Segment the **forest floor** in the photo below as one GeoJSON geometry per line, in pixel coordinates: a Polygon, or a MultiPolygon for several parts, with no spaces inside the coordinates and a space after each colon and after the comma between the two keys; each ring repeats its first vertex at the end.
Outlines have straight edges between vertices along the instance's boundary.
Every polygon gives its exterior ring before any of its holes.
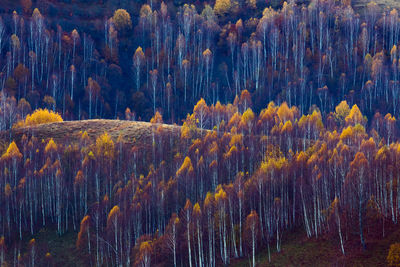
{"type": "MultiPolygon", "coordinates": [[[[40,250],[35,254],[42,256],[49,252],[51,255],[51,266],[61,266],[66,267],[81,266],[85,266],[86,262],[79,251],[76,247],[77,233],[71,231],[67,233],[62,235],[58,235],[56,230],[54,229],[43,228],[36,234],[31,238],[35,238],[36,247],[40,250]]],[[[22,253],[23,257],[28,257],[28,246],[29,240],[26,240],[22,249],[22,253]]],[[[41,257],[36,259],[38,266],[45,266],[45,259],[41,257]]]]}
{"type": "MultiPolygon", "coordinates": [[[[386,259],[391,244],[399,242],[400,238],[400,229],[398,225],[392,225],[386,230],[386,235],[383,239],[381,229],[377,233],[366,235],[366,250],[362,251],[360,244],[358,235],[354,234],[345,244],[346,257],[342,255],[340,249],[340,245],[336,237],[307,238],[303,229],[299,229],[292,232],[285,233],[281,248],[281,252],[277,253],[275,247],[275,243],[270,243],[271,255],[271,263],[268,262],[268,249],[264,249],[256,255],[257,266],[325,266],[337,266],[368,267],[387,266],[386,259]]],[[[240,267],[249,266],[250,258],[244,258],[232,262],[231,266],[240,267]]]]}
{"type": "MultiPolygon", "coordinates": [[[[384,239],[380,234],[373,236],[366,234],[366,242],[367,248],[365,252],[360,249],[359,240],[356,234],[346,242],[346,256],[342,255],[336,238],[321,237],[308,239],[302,229],[298,229],[284,234],[281,252],[277,253],[273,241],[270,246],[271,252],[271,262],[268,264],[268,250],[264,249],[256,255],[257,267],[268,266],[330,266],[373,267],[386,266],[386,259],[390,245],[400,240],[400,228],[397,226],[392,226],[385,230],[388,232],[384,239]]],[[[77,236],[76,232],[71,231],[61,236],[57,234],[55,229],[42,229],[31,238],[35,238],[36,243],[41,250],[36,254],[43,255],[50,252],[54,266],[84,266],[84,260],[75,246],[77,236]]],[[[250,258],[246,257],[238,260],[232,260],[230,266],[239,267],[245,267],[249,266],[250,258]]],[[[28,245],[30,239],[25,239],[21,253],[24,257],[28,257],[27,251],[28,245]]],[[[43,263],[43,259],[37,259],[39,264],[43,263]]],[[[12,257],[13,251],[9,251],[9,257],[12,257]]]]}

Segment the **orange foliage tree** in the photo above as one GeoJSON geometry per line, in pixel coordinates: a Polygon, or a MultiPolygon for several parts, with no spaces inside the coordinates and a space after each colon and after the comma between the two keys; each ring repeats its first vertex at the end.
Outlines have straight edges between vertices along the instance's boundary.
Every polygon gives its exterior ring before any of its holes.
{"type": "Polygon", "coordinates": [[[89,254],[90,254],[91,249],[90,242],[90,217],[91,216],[87,215],[82,219],[80,226],[80,230],[78,234],[77,242],[76,243],[76,247],[81,250],[84,248],[85,241],[86,242],[87,242],[89,254]]]}

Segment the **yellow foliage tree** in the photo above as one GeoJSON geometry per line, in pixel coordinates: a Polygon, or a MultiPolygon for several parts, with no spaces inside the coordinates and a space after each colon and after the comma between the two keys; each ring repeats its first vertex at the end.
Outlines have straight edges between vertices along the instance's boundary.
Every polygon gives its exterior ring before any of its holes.
{"type": "Polygon", "coordinates": [[[231,1],[229,0],[216,0],[214,8],[214,11],[217,15],[222,16],[229,12],[229,11],[231,7],[231,1]]]}
{"type": "Polygon", "coordinates": [[[32,14],[32,18],[35,20],[37,20],[42,17],[41,13],[38,8],[35,8],[32,14]]]}
{"type": "Polygon", "coordinates": [[[47,144],[45,148],[45,153],[48,154],[46,153],[57,151],[57,146],[52,137],[47,144]]]}
{"type": "Polygon", "coordinates": [[[6,152],[2,155],[1,159],[3,160],[8,159],[19,159],[23,156],[22,155],[19,150],[15,142],[13,141],[14,142],[10,143],[9,147],[8,147],[6,152]]]}
{"type": "Polygon", "coordinates": [[[89,138],[87,131],[84,131],[81,136],[81,142],[86,144],[87,142],[88,144],[89,138]]]}
{"type": "Polygon", "coordinates": [[[204,128],[206,123],[207,123],[207,117],[210,111],[208,106],[203,98],[201,98],[194,107],[193,112],[196,118],[196,121],[199,125],[201,130],[202,129],[204,128]]]}
{"type": "Polygon", "coordinates": [[[14,126],[14,128],[28,127],[47,123],[58,122],[62,122],[63,120],[62,118],[59,114],[47,109],[37,109],[31,114],[26,116],[25,121],[18,121],[14,126]]]}
{"type": "Polygon", "coordinates": [[[390,246],[389,252],[387,258],[387,262],[389,266],[400,266],[400,243],[395,243],[391,245],[390,246]]]}
{"type": "Polygon", "coordinates": [[[157,111],[156,111],[155,115],[151,118],[150,122],[153,123],[163,123],[162,115],[157,111]]]}
{"type": "Polygon", "coordinates": [[[340,123],[344,121],[347,116],[349,115],[350,111],[349,105],[348,105],[346,100],[340,102],[340,104],[336,106],[335,111],[335,117],[340,123]]]}
{"type": "MultiPolygon", "coordinates": [[[[211,50],[207,48],[204,52],[203,50],[203,57],[205,58],[209,58],[213,55],[212,54],[211,50]]],[[[217,0],[220,1],[228,1],[226,0],[217,0]]]]}
{"type": "Polygon", "coordinates": [[[151,263],[151,259],[152,247],[150,241],[144,241],[140,244],[139,251],[139,255],[137,264],[140,266],[146,267],[150,267],[151,263]]]}
{"type": "Polygon", "coordinates": [[[107,226],[109,227],[114,224],[120,215],[120,209],[118,205],[115,205],[110,211],[107,218],[107,226]]]}
{"type": "Polygon", "coordinates": [[[241,120],[241,117],[238,112],[235,112],[231,117],[227,125],[227,126],[228,129],[232,129],[232,127],[237,127],[239,124],[241,120]]]}
{"type": "Polygon", "coordinates": [[[186,119],[183,124],[181,128],[181,138],[184,139],[189,139],[193,137],[196,133],[197,129],[196,123],[196,119],[194,114],[190,115],[188,114],[186,119]]]}
{"type": "Polygon", "coordinates": [[[193,210],[193,214],[196,216],[201,216],[201,209],[199,204],[198,202],[194,205],[193,210]]]}
{"type": "Polygon", "coordinates": [[[367,121],[366,120],[363,116],[357,105],[355,103],[351,109],[349,113],[345,118],[346,124],[349,125],[354,125],[358,124],[365,125],[363,124],[367,121]]]}
{"type": "Polygon", "coordinates": [[[216,190],[215,196],[215,200],[218,204],[219,203],[226,201],[227,197],[227,194],[226,193],[220,185],[219,185],[217,189],[216,190]]]}
{"type": "Polygon", "coordinates": [[[255,115],[253,111],[249,108],[243,113],[240,124],[241,128],[244,128],[249,131],[250,135],[251,133],[252,128],[254,121],[255,115]]]}
{"type": "Polygon", "coordinates": [[[176,173],[177,176],[180,176],[184,174],[184,173],[188,174],[193,172],[194,171],[192,163],[190,158],[186,156],[183,163],[176,173]]]}
{"type": "Polygon", "coordinates": [[[140,69],[143,64],[144,60],[145,60],[145,56],[142,48],[139,46],[136,50],[133,56],[133,65],[135,69],[136,73],[136,90],[138,91],[140,87],[140,69]]]}
{"type": "Polygon", "coordinates": [[[284,123],[288,120],[293,120],[294,117],[292,111],[288,106],[286,102],[283,102],[279,107],[277,111],[277,114],[280,121],[284,123]]]}
{"type": "Polygon", "coordinates": [[[208,210],[213,206],[214,200],[214,196],[211,192],[207,192],[206,197],[204,201],[204,207],[207,211],[208,210]]]}
{"type": "Polygon", "coordinates": [[[113,17],[113,21],[118,31],[123,31],[128,30],[132,27],[132,23],[130,14],[124,9],[119,9],[115,11],[113,17]]]}
{"type": "Polygon", "coordinates": [[[283,134],[288,133],[288,134],[292,132],[293,128],[293,126],[291,122],[292,121],[286,121],[284,125],[282,126],[281,130],[281,134],[283,134]]]}
{"type": "Polygon", "coordinates": [[[104,156],[105,157],[113,158],[114,154],[114,143],[110,136],[106,131],[105,133],[96,139],[96,153],[98,157],[104,156]]]}

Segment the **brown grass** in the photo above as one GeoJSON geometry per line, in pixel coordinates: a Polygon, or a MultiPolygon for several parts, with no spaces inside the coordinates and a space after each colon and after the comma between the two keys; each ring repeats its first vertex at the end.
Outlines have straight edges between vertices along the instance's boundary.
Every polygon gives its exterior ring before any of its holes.
{"type": "MultiPolygon", "coordinates": [[[[11,140],[15,140],[18,144],[24,134],[28,136],[34,136],[40,140],[44,139],[53,138],[56,143],[73,143],[79,141],[83,132],[87,131],[88,135],[92,142],[95,142],[96,138],[106,132],[112,137],[115,142],[121,134],[122,139],[124,143],[132,143],[136,142],[142,144],[152,144],[152,127],[162,127],[163,133],[168,136],[172,135],[177,136],[180,132],[180,126],[161,124],[153,124],[146,122],[137,122],[117,120],[109,120],[97,119],[95,120],[71,121],[58,122],[38,125],[34,126],[15,129],[11,130],[11,140]]],[[[0,133],[0,145],[6,143],[10,136],[10,131],[0,133]]]]}

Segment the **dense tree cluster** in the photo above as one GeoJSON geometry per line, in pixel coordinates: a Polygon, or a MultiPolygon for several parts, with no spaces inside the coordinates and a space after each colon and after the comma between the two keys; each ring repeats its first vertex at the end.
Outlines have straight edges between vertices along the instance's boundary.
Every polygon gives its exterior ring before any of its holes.
{"type": "MultiPolygon", "coordinates": [[[[328,236],[337,241],[337,249],[345,255],[349,240],[359,239],[359,248],[365,248],[371,229],[384,237],[387,225],[398,224],[400,213],[400,174],[399,169],[400,145],[397,140],[397,128],[391,113],[384,116],[377,113],[367,128],[367,120],[356,104],[351,107],[344,100],[324,120],[318,108],[306,115],[301,115],[298,108],[284,103],[277,105],[272,102],[257,115],[252,111],[250,93],[244,91],[232,104],[207,105],[202,98],[187,117],[180,131],[166,134],[163,128],[161,115],[157,112],[151,121],[152,143],[123,142],[121,137],[114,141],[106,132],[91,142],[86,132],[81,133],[79,143],[56,143],[53,139],[39,140],[33,135],[26,135],[18,142],[12,142],[1,157],[0,193],[0,223],[2,236],[0,247],[15,252],[0,260],[10,262],[43,262],[45,257],[36,253],[34,240],[31,253],[22,252],[23,236],[33,235],[43,227],[55,227],[60,235],[69,231],[79,232],[76,245],[89,263],[96,265],[148,266],[157,264],[195,266],[213,266],[229,263],[232,259],[248,256],[255,267],[255,253],[261,248],[273,248],[280,252],[282,238],[289,230],[301,227],[308,237],[328,236]]],[[[394,262],[396,250],[394,246],[388,261],[394,262]]]]}
{"type": "MultiPolygon", "coordinates": [[[[357,104],[370,119],[377,110],[399,116],[399,53],[398,49],[400,20],[397,9],[383,9],[374,2],[368,4],[363,14],[357,14],[348,1],[314,0],[307,6],[297,4],[293,1],[284,2],[281,7],[274,9],[258,1],[240,1],[218,0],[212,5],[201,3],[179,5],[173,1],[164,2],[134,3],[130,6],[120,1],[127,10],[117,7],[103,19],[98,19],[92,28],[76,21],[76,29],[56,18],[45,8],[43,14],[28,1],[23,1],[23,8],[17,12],[1,14],[0,27],[0,62],[1,68],[0,87],[2,103],[25,102],[35,109],[41,107],[56,110],[66,119],[94,118],[98,117],[123,118],[127,107],[133,115],[131,119],[150,119],[158,109],[166,122],[180,122],[200,98],[214,104],[219,100],[224,103],[230,102],[246,88],[250,93],[254,110],[258,112],[270,101],[298,106],[301,114],[307,113],[312,105],[318,105],[323,117],[344,98],[351,104],[357,104]]],[[[7,120],[7,109],[3,103],[0,114],[3,120],[7,120]]]]}

